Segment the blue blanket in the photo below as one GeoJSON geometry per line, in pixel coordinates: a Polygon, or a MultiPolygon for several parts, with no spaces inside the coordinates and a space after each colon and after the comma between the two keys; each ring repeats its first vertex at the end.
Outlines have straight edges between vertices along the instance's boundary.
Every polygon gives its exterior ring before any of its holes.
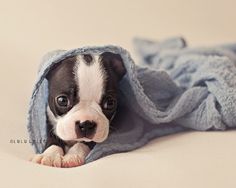
{"type": "Polygon", "coordinates": [[[110,154],[132,150],[142,146],[152,139],[166,135],[188,130],[196,130],[200,131],[211,130],[224,130],[228,128],[236,127],[236,44],[223,45],[210,48],[188,48],[184,39],[177,37],[158,42],[142,39],[135,39],[134,44],[140,58],[139,62],[135,64],[128,51],[120,47],[114,46],[92,47],[87,47],[70,50],[58,50],[47,54],[43,59],[40,67],[30,103],[28,121],[28,129],[31,140],[36,152],[40,153],[44,150],[47,137],[46,126],[47,128],[46,110],[48,91],[48,84],[45,77],[53,65],[71,56],[84,53],[99,54],[107,51],[120,54],[124,62],[127,73],[121,81],[119,86],[120,92],[120,103],[127,108],[118,109],[116,127],[110,133],[108,139],[104,142],[96,145],[86,159],[87,163],[110,154]]]}

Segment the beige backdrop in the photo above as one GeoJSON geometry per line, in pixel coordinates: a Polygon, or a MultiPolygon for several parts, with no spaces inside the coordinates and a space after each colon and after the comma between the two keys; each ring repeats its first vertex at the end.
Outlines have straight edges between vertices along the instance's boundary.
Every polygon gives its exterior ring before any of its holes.
{"type": "Polygon", "coordinates": [[[226,42],[236,42],[236,0],[135,0],[119,0],[115,1],[109,0],[86,1],[78,0],[38,0],[5,1],[0,0],[0,52],[1,56],[0,71],[0,95],[1,103],[0,118],[1,122],[0,131],[0,174],[4,187],[22,186],[47,187],[51,184],[65,186],[69,183],[77,186],[88,187],[93,185],[97,186],[120,187],[158,187],[210,187],[236,187],[232,179],[236,177],[235,146],[236,140],[234,132],[220,133],[195,133],[175,135],[158,140],[139,150],[125,154],[114,155],[80,168],[65,170],[54,169],[38,166],[25,162],[32,150],[28,144],[10,144],[10,139],[27,139],[26,128],[26,112],[39,61],[42,55],[49,50],[60,49],[67,49],[90,45],[119,44],[133,53],[131,42],[132,37],[139,36],[158,40],[171,36],[180,35],[186,37],[192,46],[201,45],[211,45],[226,42]]]}

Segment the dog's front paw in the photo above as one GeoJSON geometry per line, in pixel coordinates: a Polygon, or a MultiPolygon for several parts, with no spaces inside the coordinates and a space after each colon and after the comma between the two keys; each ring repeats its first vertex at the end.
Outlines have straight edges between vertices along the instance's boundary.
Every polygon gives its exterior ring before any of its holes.
{"type": "Polygon", "coordinates": [[[48,166],[57,167],[62,167],[62,160],[64,152],[63,151],[61,147],[53,145],[54,146],[50,146],[45,152],[41,154],[37,154],[33,156],[30,160],[31,161],[35,163],[36,163],[48,166]]]}
{"type": "Polygon", "coordinates": [[[52,155],[44,154],[37,154],[31,158],[30,161],[32,161],[32,162],[48,166],[57,167],[61,167],[62,165],[62,156],[59,154],[52,155]]]}
{"type": "Polygon", "coordinates": [[[66,154],[62,159],[62,165],[61,167],[67,168],[80,166],[84,164],[84,159],[80,156],[76,154],[66,154]]]}
{"type": "Polygon", "coordinates": [[[64,156],[62,160],[62,167],[67,168],[80,166],[85,164],[85,159],[88,154],[90,151],[89,147],[86,145],[82,143],[76,143],[70,148],[64,156]]]}

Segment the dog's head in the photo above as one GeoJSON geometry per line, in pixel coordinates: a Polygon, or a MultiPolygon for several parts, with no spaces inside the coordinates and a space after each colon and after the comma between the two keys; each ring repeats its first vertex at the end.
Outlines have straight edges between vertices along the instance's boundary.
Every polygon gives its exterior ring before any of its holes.
{"type": "Polygon", "coordinates": [[[48,73],[47,78],[49,85],[49,92],[47,113],[49,120],[53,126],[54,132],[60,139],[67,141],[73,140],[74,141],[87,141],[102,142],[107,138],[109,131],[109,122],[111,121],[115,114],[117,106],[117,101],[118,83],[126,72],[122,59],[120,55],[108,52],[104,52],[103,54],[94,56],[90,54],[84,54],[68,58],[60,62],[48,73]]]}

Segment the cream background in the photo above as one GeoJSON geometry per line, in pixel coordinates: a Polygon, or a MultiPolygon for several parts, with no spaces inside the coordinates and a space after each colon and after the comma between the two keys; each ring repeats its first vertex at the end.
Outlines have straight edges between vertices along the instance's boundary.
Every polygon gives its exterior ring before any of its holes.
{"type": "Polygon", "coordinates": [[[27,107],[36,75],[38,64],[41,57],[47,51],[57,49],[68,49],[88,45],[118,44],[129,50],[134,55],[131,43],[132,37],[137,36],[156,39],[161,39],[171,36],[184,35],[192,46],[201,45],[210,45],[236,41],[236,1],[232,0],[141,0],[132,1],[122,0],[117,1],[107,0],[94,1],[70,0],[66,1],[58,0],[45,1],[24,0],[6,1],[0,0],[0,52],[1,56],[0,67],[1,104],[0,117],[1,122],[0,131],[0,166],[1,187],[49,187],[53,185],[59,187],[105,187],[172,187],[176,188],[195,187],[228,187],[236,187],[236,164],[235,155],[236,133],[232,131],[227,132],[191,133],[175,135],[158,139],[138,150],[123,154],[112,155],[82,167],[70,169],[58,169],[35,165],[25,161],[32,152],[32,148],[27,144],[9,144],[10,139],[27,139],[26,126],[26,119],[27,107]]]}

